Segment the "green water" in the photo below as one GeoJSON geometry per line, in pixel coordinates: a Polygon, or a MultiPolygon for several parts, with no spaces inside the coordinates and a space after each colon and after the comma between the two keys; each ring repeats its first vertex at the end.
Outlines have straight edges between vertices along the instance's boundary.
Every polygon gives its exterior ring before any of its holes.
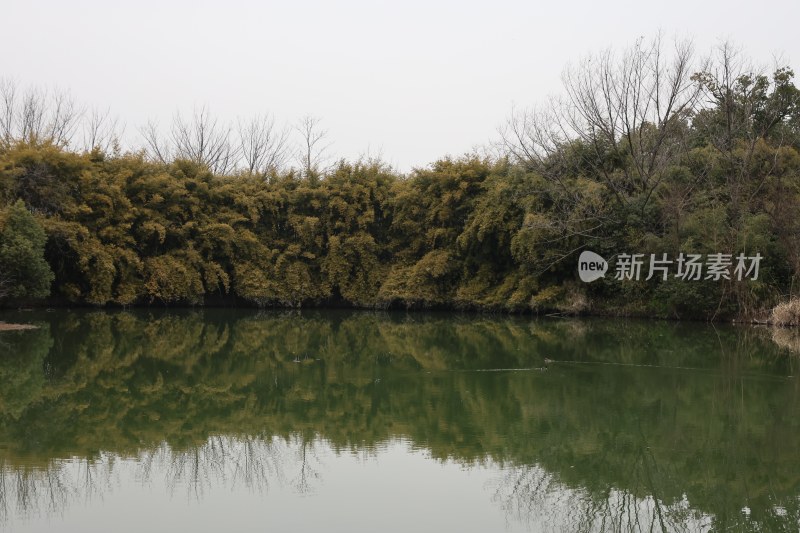
{"type": "Polygon", "coordinates": [[[675,531],[797,531],[800,518],[800,360],[789,351],[786,334],[758,328],[638,321],[541,319],[432,314],[317,312],[296,313],[207,310],[159,312],[23,312],[3,314],[0,321],[36,323],[40,329],[0,333],[0,529],[11,531],[675,531]]]}

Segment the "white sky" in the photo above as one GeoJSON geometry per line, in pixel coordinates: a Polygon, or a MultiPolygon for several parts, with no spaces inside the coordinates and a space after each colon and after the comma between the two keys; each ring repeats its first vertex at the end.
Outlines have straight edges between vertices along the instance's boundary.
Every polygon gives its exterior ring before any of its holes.
{"type": "Polygon", "coordinates": [[[80,103],[111,109],[126,125],[127,137],[138,143],[138,129],[151,118],[166,124],[177,109],[189,113],[194,106],[207,105],[214,114],[226,120],[270,111],[281,122],[292,122],[307,114],[320,117],[332,143],[331,154],[352,158],[364,153],[379,154],[402,170],[425,165],[447,154],[458,155],[489,141],[514,104],[528,107],[560,89],[560,75],[566,64],[602,47],[627,45],[640,36],[651,37],[660,29],[666,37],[691,36],[703,55],[723,39],[732,39],[753,59],[770,64],[777,53],[800,70],[800,0],[733,1],[679,0],[671,2],[619,1],[430,1],[302,0],[290,2],[232,0],[227,2],[146,0],[131,2],[2,0],[0,14],[0,75],[20,83],[68,89],[80,103]]]}

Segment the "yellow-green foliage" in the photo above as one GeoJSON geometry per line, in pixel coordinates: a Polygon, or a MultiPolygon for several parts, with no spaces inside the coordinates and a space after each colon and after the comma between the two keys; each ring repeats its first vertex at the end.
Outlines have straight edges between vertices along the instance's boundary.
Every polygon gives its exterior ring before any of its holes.
{"type": "Polygon", "coordinates": [[[402,177],[378,161],[342,162],[325,174],[307,180],[292,172],[259,177],[244,175],[220,176],[191,161],[156,164],[139,155],[74,154],[53,146],[18,143],[0,149],[0,205],[21,200],[47,234],[44,256],[55,275],[50,296],[71,302],[95,304],[199,304],[226,301],[268,306],[346,305],[365,308],[420,307],[578,313],[588,310],[705,317],[754,312],[772,305],[789,289],[800,268],[800,135],[789,127],[779,138],[737,139],[724,151],[705,136],[719,119],[707,113],[697,118],[698,130],[686,134],[693,144],[663,168],[656,188],[624,187],[631,162],[612,151],[601,154],[583,142],[568,143],[538,168],[472,156],[446,158],[402,177]],[[655,280],[646,284],[576,283],[575,258],[585,248],[609,258],[619,253],[760,253],[764,257],[757,282],[685,283],[655,280]]]}

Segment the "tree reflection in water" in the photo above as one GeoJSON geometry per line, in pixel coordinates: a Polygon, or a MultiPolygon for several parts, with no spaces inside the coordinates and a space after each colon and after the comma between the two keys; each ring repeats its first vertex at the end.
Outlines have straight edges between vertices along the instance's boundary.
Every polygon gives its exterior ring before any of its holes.
{"type": "Polygon", "coordinates": [[[218,435],[211,437],[202,445],[182,450],[174,450],[167,444],[143,450],[137,456],[122,456],[111,453],[102,453],[94,459],[82,458],[54,459],[45,467],[27,467],[23,465],[9,465],[4,461],[0,468],[0,518],[4,521],[13,516],[58,515],[74,502],[87,502],[111,492],[120,484],[122,475],[143,484],[159,483],[165,486],[172,497],[183,490],[189,498],[201,501],[207,490],[219,487],[228,487],[232,490],[239,490],[243,487],[250,491],[266,494],[273,482],[288,487],[300,494],[312,494],[317,483],[321,483],[320,464],[316,449],[328,445],[322,440],[309,441],[298,435],[289,438],[235,437],[218,435]]]}
{"type": "Polygon", "coordinates": [[[356,313],[276,314],[210,311],[164,314],[146,312],[33,314],[41,329],[3,334],[0,362],[0,513],[3,517],[59,514],[75,502],[97,500],[123,483],[121,464],[141,483],[163,482],[173,495],[181,491],[198,501],[214,486],[265,492],[277,484],[302,494],[314,493],[325,481],[324,458],[353,453],[380,456],[380,449],[400,439],[434,459],[496,472],[489,497],[514,522],[550,530],[597,531],[797,530],[800,469],[792,444],[800,438],[800,399],[795,360],[760,330],[653,322],[557,321],[504,318],[356,313]]]}

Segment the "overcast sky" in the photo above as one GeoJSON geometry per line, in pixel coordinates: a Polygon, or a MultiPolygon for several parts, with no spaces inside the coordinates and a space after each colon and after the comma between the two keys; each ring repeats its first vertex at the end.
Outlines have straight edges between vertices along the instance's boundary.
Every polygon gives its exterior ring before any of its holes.
{"type": "Polygon", "coordinates": [[[378,154],[401,170],[425,165],[446,154],[458,155],[489,141],[514,104],[526,107],[559,90],[561,73],[566,64],[603,47],[628,45],[640,36],[651,37],[660,29],[667,37],[690,36],[703,54],[724,39],[734,40],[755,60],[771,64],[776,53],[795,66],[800,59],[800,0],[750,2],[691,0],[665,2],[621,1],[402,1],[198,1],[138,0],[134,2],[3,0],[0,12],[0,75],[25,85],[56,86],[67,89],[83,104],[108,107],[125,122],[129,140],[138,141],[138,129],[150,119],[168,122],[175,111],[206,105],[223,120],[271,111],[279,122],[291,122],[308,113],[321,118],[336,156],[355,157],[365,153],[378,154]]]}

